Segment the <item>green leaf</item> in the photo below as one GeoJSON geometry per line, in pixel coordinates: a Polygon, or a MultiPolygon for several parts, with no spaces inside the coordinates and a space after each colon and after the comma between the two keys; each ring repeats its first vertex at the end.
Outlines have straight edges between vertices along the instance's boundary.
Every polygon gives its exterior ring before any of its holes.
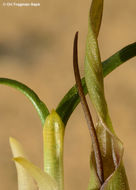
{"type": "MultiPolygon", "coordinates": [[[[74,85],[68,92],[61,101],[58,106],[56,110],[56,111],[60,116],[62,120],[66,127],[66,124],[70,116],[78,104],[79,104],[80,100],[76,86],[74,85]]],[[[82,84],[84,91],[85,94],[87,94],[87,90],[85,82],[85,81],[84,77],[82,80],[82,84]]]]}
{"type": "MultiPolygon", "coordinates": [[[[18,190],[37,190],[37,184],[36,186],[35,182],[28,172],[19,164],[17,163],[15,163],[16,165],[18,180],[18,190]]],[[[13,156],[14,157],[19,157],[19,156],[27,158],[25,157],[27,157],[21,145],[16,139],[12,138],[10,138],[10,145],[12,150],[13,156]]]]}
{"type": "Polygon", "coordinates": [[[18,81],[5,78],[0,78],[0,84],[6,85],[16,89],[20,91],[31,101],[38,113],[40,117],[42,124],[43,126],[45,121],[45,120],[49,113],[49,112],[45,104],[42,102],[34,91],[22,83],[18,82],[18,81]]]}
{"type": "Polygon", "coordinates": [[[97,39],[99,32],[101,24],[102,17],[103,11],[103,0],[93,0],[91,6],[90,12],[88,13],[90,13],[89,17],[90,17],[91,24],[93,32],[95,35],[97,39]]]}
{"type": "MultiPolygon", "coordinates": [[[[74,86],[64,97],[58,106],[56,110],[57,112],[60,116],[65,125],[66,125],[67,122],[71,114],[74,110],[80,101],[77,90],[74,86]]],[[[93,0],[91,6],[90,15],[89,15],[91,19],[91,23],[95,36],[97,37],[98,35],[101,23],[102,14],[103,8],[103,0],[93,0]]],[[[82,79],[83,88],[85,92],[84,92],[86,95],[87,91],[84,79],[83,81],[82,79]]]]}
{"type": "Polygon", "coordinates": [[[103,75],[106,76],[116,68],[131,58],[135,57],[136,55],[136,42],[133,43],[125,47],[113,55],[102,63],[103,69],[103,75]]]}
{"type": "Polygon", "coordinates": [[[55,180],[46,173],[44,172],[39,168],[33,164],[29,161],[22,157],[16,157],[18,158],[14,158],[15,163],[16,162],[25,168],[27,171],[35,180],[36,181],[39,188],[39,190],[58,190],[57,184],[55,180]]]}
{"type": "MultiPolygon", "coordinates": [[[[91,18],[89,15],[88,30],[87,38],[86,42],[85,59],[85,79],[88,91],[88,93],[93,104],[97,114],[101,119],[101,120],[105,122],[110,129],[112,130],[112,126],[110,120],[108,112],[107,104],[105,98],[104,90],[103,77],[103,72],[100,55],[97,39],[95,33],[93,32],[93,28],[91,20],[91,18]]],[[[98,0],[99,2],[101,1],[99,0],[98,0]]]]}
{"type": "MultiPolygon", "coordinates": [[[[120,50],[116,53],[114,54],[106,60],[102,62],[103,72],[104,77],[108,75],[110,73],[116,68],[127,61],[131,58],[135,57],[136,55],[136,42],[127,46],[120,50]]],[[[64,124],[66,125],[66,124],[72,113],[77,106],[79,104],[80,100],[77,90],[76,86],[74,85],[66,94],[57,107],[56,111],[60,116],[61,117],[64,124]]],[[[88,92],[86,86],[85,80],[86,79],[82,78],[82,83],[84,91],[84,94],[87,94],[88,92]]]]}
{"type": "MultiPolygon", "coordinates": [[[[86,46],[85,59],[85,79],[89,95],[92,102],[94,106],[96,113],[98,117],[98,124],[96,128],[97,130],[97,138],[98,138],[101,155],[103,166],[104,177],[104,181],[99,187],[99,183],[96,183],[96,187],[92,186],[92,179],[96,181],[98,177],[95,175],[96,167],[94,161],[93,163],[94,158],[94,154],[95,148],[93,151],[91,155],[91,164],[95,165],[91,168],[90,174],[91,172],[90,179],[89,190],[108,190],[112,189],[125,190],[129,190],[129,187],[122,159],[123,155],[123,148],[122,144],[118,138],[116,137],[112,124],[108,111],[107,103],[105,97],[104,90],[103,75],[103,71],[97,39],[97,37],[94,31],[94,27],[92,23],[91,17],[89,17],[88,30],[86,46]]],[[[97,1],[101,2],[101,0],[97,1]]]]}
{"type": "Polygon", "coordinates": [[[50,175],[51,177],[55,179],[58,185],[59,190],[63,190],[64,188],[64,184],[63,165],[63,158],[64,134],[64,125],[61,119],[57,113],[53,110],[48,116],[46,119],[43,130],[44,152],[44,171],[50,175]]]}

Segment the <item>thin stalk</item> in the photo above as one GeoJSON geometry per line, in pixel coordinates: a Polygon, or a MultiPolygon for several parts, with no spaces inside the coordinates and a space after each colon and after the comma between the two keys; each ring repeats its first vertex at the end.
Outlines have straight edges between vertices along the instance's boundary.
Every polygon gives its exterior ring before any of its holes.
{"type": "Polygon", "coordinates": [[[79,71],[78,62],[78,49],[77,45],[78,41],[78,31],[75,36],[74,42],[73,53],[73,65],[75,77],[77,87],[81,102],[82,106],[85,116],[88,126],[90,134],[92,141],[93,148],[95,157],[96,166],[97,174],[99,178],[101,184],[103,184],[104,180],[103,168],[102,159],[101,155],[100,148],[96,132],[93,122],[91,114],[85,97],[82,86],[81,79],[79,71]]]}

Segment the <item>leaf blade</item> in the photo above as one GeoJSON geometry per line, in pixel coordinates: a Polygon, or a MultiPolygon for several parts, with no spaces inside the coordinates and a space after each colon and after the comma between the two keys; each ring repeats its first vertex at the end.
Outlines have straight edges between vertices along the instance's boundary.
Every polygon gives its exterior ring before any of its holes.
{"type": "Polygon", "coordinates": [[[123,64],[123,63],[136,56],[136,42],[133,43],[128,45],[123,48],[114,54],[102,63],[103,69],[103,73],[104,77],[106,76],[119,66],[123,64]]]}
{"type": "Polygon", "coordinates": [[[90,17],[91,24],[93,32],[95,35],[97,39],[99,32],[101,24],[103,11],[103,0],[93,0],[91,6],[90,10],[89,14],[90,13],[89,17],[90,17]]]}
{"type": "MultiPolygon", "coordinates": [[[[132,58],[136,56],[136,42],[133,43],[125,47],[120,50],[104,61],[102,62],[103,72],[104,77],[105,77],[115,69],[119,66],[127,61],[132,58]]],[[[72,113],[79,103],[80,101],[80,100],[75,84],[66,94],[63,98],[58,105],[56,109],[56,111],[60,116],[61,117],[64,124],[66,125],[66,124],[72,113]]],[[[88,93],[85,81],[85,78],[82,78],[82,84],[85,96],[88,93]]]]}
{"type": "MultiPolygon", "coordinates": [[[[103,76],[103,72],[98,44],[97,37],[94,32],[91,17],[89,19],[88,26],[88,30],[86,46],[85,57],[85,79],[88,91],[91,101],[94,106],[98,119],[97,131],[97,135],[101,151],[100,151],[102,156],[104,173],[104,182],[101,187],[100,189],[105,190],[115,189],[124,190],[129,190],[129,186],[128,185],[124,167],[122,163],[122,168],[121,166],[123,154],[123,148],[122,144],[118,138],[116,136],[113,127],[109,114],[107,103],[105,97],[104,87],[103,76]]],[[[94,148],[92,152],[95,152],[94,148]]]]}
{"type": "Polygon", "coordinates": [[[54,179],[50,177],[47,173],[44,172],[39,168],[33,164],[29,161],[22,157],[18,157],[14,158],[14,161],[18,163],[26,169],[27,171],[35,180],[36,181],[39,188],[39,190],[55,190],[59,189],[57,187],[57,185],[54,179]]]}
{"type": "Polygon", "coordinates": [[[42,102],[34,91],[24,84],[15,80],[10,79],[6,78],[0,78],[0,84],[9,86],[18,90],[24,94],[32,103],[37,111],[40,117],[42,124],[43,125],[47,116],[49,113],[49,112],[46,105],[42,102]]]}
{"type": "MultiPolygon", "coordinates": [[[[34,181],[33,179],[24,168],[17,163],[15,163],[17,171],[18,183],[18,190],[37,190],[37,186],[34,181]]],[[[16,157],[21,156],[26,158],[27,157],[20,143],[14,138],[10,137],[9,142],[10,140],[10,145],[13,155],[13,157],[16,157]]]]}

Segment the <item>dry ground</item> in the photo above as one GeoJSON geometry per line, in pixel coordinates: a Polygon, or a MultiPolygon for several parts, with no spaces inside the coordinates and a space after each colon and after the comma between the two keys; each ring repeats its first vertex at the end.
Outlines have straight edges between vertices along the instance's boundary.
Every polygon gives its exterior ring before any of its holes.
{"type": "MultiPolygon", "coordinates": [[[[58,103],[67,91],[74,83],[74,79],[72,67],[72,47],[74,34],[78,29],[79,33],[79,57],[83,76],[83,67],[85,40],[87,29],[87,19],[90,2],[89,0],[77,0],[73,1],[59,0],[38,0],[42,5],[38,8],[8,8],[2,7],[2,0],[0,0],[0,76],[15,79],[27,84],[38,93],[40,98],[45,101],[50,110],[56,107],[58,103]]],[[[0,189],[6,190],[8,189],[17,190],[16,171],[13,163],[8,141],[9,136],[15,137],[21,141],[33,162],[42,167],[42,129],[41,124],[36,112],[31,104],[23,95],[8,87],[0,86],[0,156],[0,189]]],[[[136,66],[134,58],[109,75],[105,80],[105,85],[106,95],[111,115],[117,134],[124,143],[125,151],[124,158],[131,189],[135,189],[136,183],[136,148],[136,88],[136,66]]],[[[89,166],[90,140],[83,113],[80,104],[69,121],[66,131],[65,138],[65,153],[64,157],[65,163],[65,189],[80,190],[86,189],[89,175],[89,166]]],[[[99,38],[102,61],[126,45],[135,41],[135,36],[136,26],[135,22],[136,16],[136,0],[107,0],[105,3],[103,21],[99,38]]]]}

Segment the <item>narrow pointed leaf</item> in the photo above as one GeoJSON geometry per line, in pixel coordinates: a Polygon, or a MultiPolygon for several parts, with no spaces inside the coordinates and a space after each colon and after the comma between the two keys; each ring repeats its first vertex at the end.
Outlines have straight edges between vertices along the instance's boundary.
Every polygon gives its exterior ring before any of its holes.
{"type": "MultiPolygon", "coordinates": [[[[16,166],[18,179],[18,190],[37,190],[37,186],[33,179],[29,174],[20,164],[16,163],[15,162],[16,166]]],[[[26,158],[26,155],[21,145],[16,139],[12,138],[10,138],[10,144],[12,151],[14,157],[18,157],[21,156],[26,158]]]]}
{"type": "MultiPolygon", "coordinates": [[[[79,97],[77,89],[75,85],[67,92],[67,93],[61,101],[56,109],[56,111],[60,116],[62,120],[66,127],[67,122],[70,117],[72,113],[75,109],[79,103],[80,101],[80,97],[79,97]]],[[[82,84],[83,88],[85,94],[87,94],[88,91],[87,90],[85,82],[85,81],[84,77],[82,80],[82,84]]]]}
{"type": "MultiPolygon", "coordinates": [[[[88,22],[88,31],[86,43],[85,58],[85,79],[89,95],[92,102],[94,106],[99,117],[106,123],[108,127],[112,130],[112,128],[108,112],[107,104],[105,98],[104,92],[103,75],[103,71],[102,67],[100,54],[98,45],[97,36],[95,33],[95,26],[97,29],[97,24],[95,22],[93,25],[93,17],[91,17],[92,13],[97,9],[98,12],[98,8],[95,8],[93,5],[94,4],[98,7],[99,7],[99,12],[96,13],[95,12],[96,16],[100,12],[102,12],[103,8],[101,4],[101,0],[94,0],[93,0],[92,4],[90,11],[88,22]],[[98,1],[98,3],[93,3],[96,2],[97,2],[98,1]],[[108,121],[108,125],[107,123],[108,121]]],[[[98,24],[101,22],[101,18],[100,16],[99,18],[100,20],[97,20],[98,24]]]]}
{"type": "Polygon", "coordinates": [[[96,165],[96,169],[99,180],[102,185],[104,181],[104,175],[103,168],[102,157],[99,144],[97,135],[92,118],[91,113],[88,106],[87,101],[84,94],[82,87],[81,79],[78,64],[78,31],[75,35],[73,50],[73,66],[75,78],[76,83],[77,87],[81,102],[84,113],[88,127],[90,135],[92,142],[92,146],[93,148],[95,161],[96,165]]]}
{"type": "Polygon", "coordinates": [[[93,0],[91,5],[90,14],[90,19],[93,32],[95,35],[97,39],[99,32],[101,24],[102,17],[103,11],[103,0],[93,0]]]}
{"type": "MultiPolygon", "coordinates": [[[[91,16],[90,18],[89,16],[88,29],[85,57],[85,79],[89,95],[92,102],[94,106],[97,116],[98,116],[97,135],[99,143],[101,155],[102,155],[103,168],[104,172],[104,183],[98,188],[95,189],[98,190],[100,189],[105,190],[109,190],[113,189],[124,190],[129,190],[129,185],[128,187],[127,179],[124,168],[122,158],[123,152],[123,148],[122,144],[118,138],[116,137],[112,124],[108,111],[107,103],[105,97],[104,90],[103,75],[103,71],[102,67],[100,54],[98,44],[97,37],[94,31],[94,27],[92,24],[91,16]]],[[[93,162],[94,152],[95,150],[94,149],[91,155],[91,165],[93,162]]],[[[91,188],[89,184],[89,190],[93,190],[95,188],[91,188]]],[[[91,182],[91,178],[92,174],[90,177],[90,184],[91,182]]],[[[90,171],[94,173],[94,170],[90,171]]]]}
{"type": "MultiPolygon", "coordinates": [[[[71,89],[70,94],[68,91],[68,93],[60,103],[57,109],[56,110],[61,117],[65,125],[67,121],[71,114],[75,108],[76,106],[79,102],[80,101],[78,95],[77,90],[73,89],[71,89]],[[73,98],[72,94],[73,96],[73,92],[74,90],[76,94],[75,94],[73,98]],[[67,98],[70,99],[70,101],[67,101],[67,98]],[[66,108],[67,110],[64,109],[66,108]]],[[[89,18],[90,16],[90,18],[92,29],[94,33],[94,34],[97,38],[99,32],[101,23],[103,8],[103,0],[93,0],[91,6],[89,18]]],[[[87,92],[83,85],[83,87],[86,92],[85,95],[87,92]]],[[[83,82],[84,84],[84,81],[83,82]]]]}
{"type": "MultiPolygon", "coordinates": [[[[119,66],[127,61],[132,58],[136,56],[136,42],[127,46],[120,50],[116,53],[114,54],[106,60],[102,62],[103,71],[103,75],[104,77],[106,76],[119,66]]],[[[63,122],[66,126],[66,124],[72,113],[79,103],[80,101],[80,100],[75,84],[66,94],[59,104],[56,110],[58,114],[59,114],[62,119],[63,122]]],[[[85,80],[86,79],[82,78],[82,84],[85,96],[88,93],[86,85],[85,80]]]]}
{"type": "Polygon", "coordinates": [[[39,168],[33,164],[29,161],[22,157],[16,157],[18,158],[14,158],[15,163],[16,162],[25,168],[27,171],[35,180],[36,181],[39,188],[39,190],[55,190],[59,189],[57,187],[57,185],[54,179],[50,177],[47,173],[44,172],[39,168]]]}
{"type": "Polygon", "coordinates": [[[32,103],[37,111],[40,117],[42,124],[43,125],[47,116],[49,113],[49,112],[45,104],[42,102],[34,91],[22,83],[19,82],[15,80],[4,78],[0,78],[0,84],[6,85],[16,89],[23,93],[32,103]]]}
{"type": "Polygon", "coordinates": [[[130,44],[119,51],[110,57],[102,63],[103,69],[103,75],[106,76],[110,73],[116,68],[128,60],[136,56],[136,42],[135,42],[131,44],[130,44]]]}

